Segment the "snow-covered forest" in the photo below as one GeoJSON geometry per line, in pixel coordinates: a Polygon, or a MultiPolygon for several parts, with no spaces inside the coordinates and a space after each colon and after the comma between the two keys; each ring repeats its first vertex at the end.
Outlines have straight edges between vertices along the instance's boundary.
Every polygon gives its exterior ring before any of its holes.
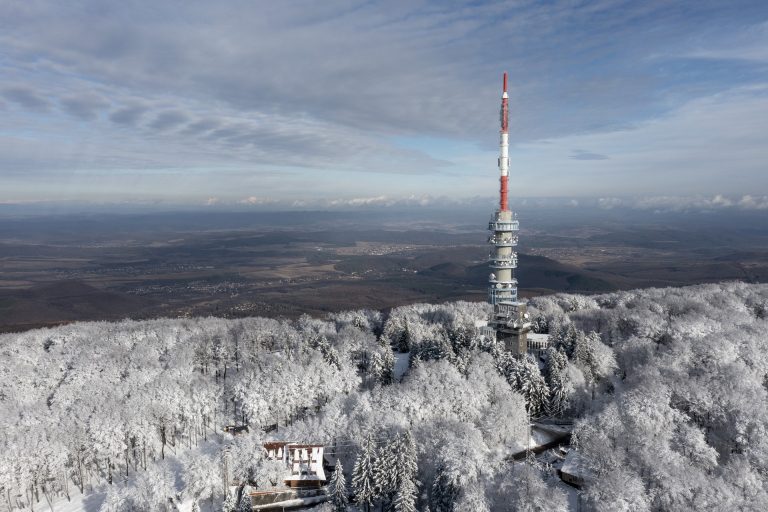
{"type": "Polygon", "coordinates": [[[649,289],[592,296],[562,294],[532,299],[529,306],[536,332],[550,333],[551,346],[542,360],[517,359],[478,338],[476,323],[488,317],[488,305],[478,303],[418,304],[397,308],[387,314],[363,310],[289,321],[255,318],[236,320],[207,318],[77,324],[0,336],[0,444],[0,506],[10,510],[56,508],[75,495],[91,495],[88,510],[172,510],[169,498],[191,501],[202,510],[231,509],[231,498],[224,504],[225,479],[268,488],[280,479],[280,468],[264,457],[260,444],[269,439],[325,444],[341,463],[328,488],[341,511],[348,496],[351,506],[386,505],[397,511],[569,510],[568,497],[547,467],[532,460],[512,464],[508,457],[527,443],[529,417],[550,416],[576,419],[572,443],[587,461],[594,476],[582,489],[581,504],[589,510],[768,510],[768,339],[768,285],[726,283],[679,288],[649,289]],[[224,425],[249,425],[250,433],[234,436],[223,433],[224,425]],[[395,368],[410,358],[404,376],[395,368]]]}

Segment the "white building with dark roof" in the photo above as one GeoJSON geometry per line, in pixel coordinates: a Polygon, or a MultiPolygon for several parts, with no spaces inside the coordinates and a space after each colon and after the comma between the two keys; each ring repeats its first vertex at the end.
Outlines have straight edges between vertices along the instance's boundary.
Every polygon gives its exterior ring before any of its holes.
{"type": "Polygon", "coordinates": [[[286,474],[284,481],[287,486],[294,488],[320,487],[326,484],[326,479],[323,464],[324,445],[303,444],[288,442],[270,442],[263,445],[270,459],[282,461],[286,467],[286,474]]]}

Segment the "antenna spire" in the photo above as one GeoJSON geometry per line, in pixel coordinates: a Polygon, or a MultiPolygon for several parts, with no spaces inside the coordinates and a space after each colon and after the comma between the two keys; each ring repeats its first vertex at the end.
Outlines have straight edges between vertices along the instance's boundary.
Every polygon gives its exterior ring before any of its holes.
{"type": "Polygon", "coordinates": [[[508,211],[508,172],[509,168],[508,147],[508,95],[507,91],[508,81],[508,77],[506,72],[503,73],[503,90],[501,102],[500,121],[501,121],[500,140],[500,155],[498,160],[498,164],[500,172],[500,205],[499,207],[501,211],[508,211]]]}

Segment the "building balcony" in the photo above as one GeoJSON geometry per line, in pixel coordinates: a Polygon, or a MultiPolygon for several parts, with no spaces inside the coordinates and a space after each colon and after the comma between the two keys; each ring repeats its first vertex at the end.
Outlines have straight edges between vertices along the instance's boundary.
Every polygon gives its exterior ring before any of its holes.
{"type": "Polygon", "coordinates": [[[498,289],[505,289],[516,288],[518,283],[517,279],[504,280],[500,280],[496,278],[493,274],[488,280],[489,286],[498,289]]]}
{"type": "Polygon", "coordinates": [[[499,232],[510,232],[519,230],[519,221],[515,220],[505,221],[497,221],[492,219],[489,223],[488,229],[492,231],[499,232]]]}
{"type": "Polygon", "coordinates": [[[490,256],[488,260],[489,262],[489,267],[493,269],[512,269],[517,268],[517,258],[516,254],[511,256],[504,256],[500,257],[494,256],[490,256]]]}
{"type": "Polygon", "coordinates": [[[504,304],[499,304],[495,305],[492,317],[496,319],[501,319],[520,318],[520,305],[516,303],[506,303],[504,304]]]}
{"type": "Polygon", "coordinates": [[[489,287],[488,294],[488,299],[490,304],[495,304],[511,302],[517,302],[517,290],[516,286],[508,288],[503,288],[489,287]]]}
{"type": "Polygon", "coordinates": [[[494,234],[489,237],[488,243],[492,244],[497,247],[510,247],[518,245],[518,236],[502,236],[498,237],[494,234]]]}

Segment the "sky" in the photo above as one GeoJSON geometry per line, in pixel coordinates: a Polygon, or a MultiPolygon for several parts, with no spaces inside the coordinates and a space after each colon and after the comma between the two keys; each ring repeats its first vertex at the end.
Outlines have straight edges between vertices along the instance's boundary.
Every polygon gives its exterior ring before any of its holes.
{"type": "Polygon", "coordinates": [[[595,197],[609,205],[633,196],[642,201],[686,197],[719,205],[768,208],[768,2],[757,1],[472,1],[209,1],[0,0],[0,205],[53,201],[186,204],[213,206],[420,204],[494,197],[498,186],[498,113],[502,72],[510,72],[511,197],[595,197]]]}

